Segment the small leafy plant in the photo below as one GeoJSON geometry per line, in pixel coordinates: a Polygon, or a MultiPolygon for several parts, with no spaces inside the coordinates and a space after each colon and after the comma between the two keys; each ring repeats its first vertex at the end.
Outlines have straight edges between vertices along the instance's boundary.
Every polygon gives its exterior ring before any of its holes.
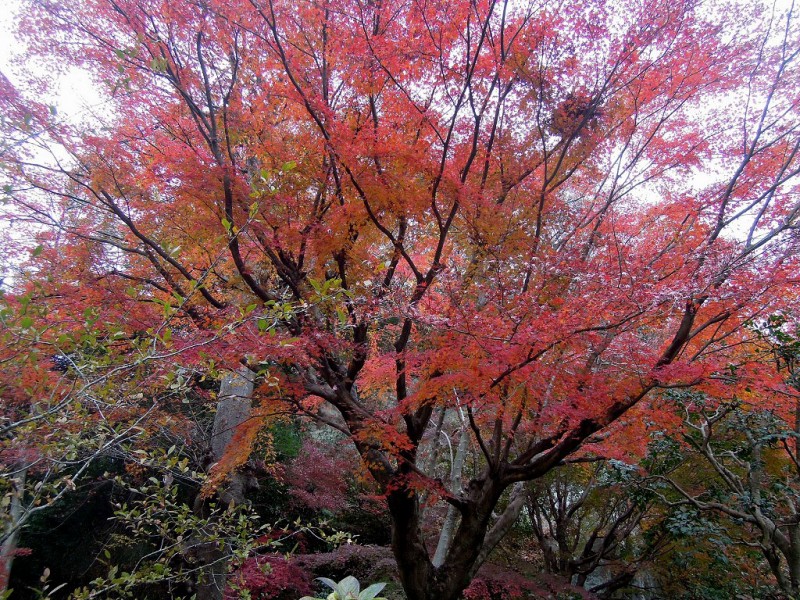
{"type": "Polygon", "coordinates": [[[387,600],[384,598],[376,596],[385,588],[386,583],[376,583],[371,585],[362,591],[358,580],[355,577],[349,576],[337,583],[330,579],[322,577],[317,579],[333,590],[325,599],[315,598],[308,596],[303,597],[299,600],[387,600]]]}

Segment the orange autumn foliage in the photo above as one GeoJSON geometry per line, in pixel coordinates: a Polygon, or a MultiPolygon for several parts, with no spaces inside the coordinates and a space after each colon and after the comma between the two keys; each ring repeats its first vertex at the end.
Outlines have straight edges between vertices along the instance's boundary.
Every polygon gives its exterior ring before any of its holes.
{"type": "MultiPolygon", "coordinates": [[[[99,319],[150,334],[162,359],[196,365],[267,367],[283,391],[272,400],[348,433],[387,499],[401,576],[410,598],[456,598],[495,537],[492,512],[510,485],[542,476],[566,460],[593,455],[635,457],[650,427],[669,427],[672,417],[656,401],[665,389],[689,386],[720,397],[752,395],[754,402],[782,404],[767,372],[759,369],[751,323],[786,306],[796,285],[800,114],[797,21],[790,12],[773,16],[756,5],[643,0],[540,2],[364,2],[360,0],[83,1],[67,6],[42,0],[20,22],[31,56],[81,66],[104,88],[111,115],[86,128],[56,118],[33,98],[38,81],[4,86],[10,189],[6,216],[27,220],[44,251],[30,264],[55,276],[38,284],[41,302],[97,306],[99,319]],[[478,461],[470,483],[440,495],[459,510],[461,523],[444,566],[434,568],[421,532],[420,487],[438,488],[422,459],[435,413],[462,414],[478,461]],[[34,144],[55,145],[66,159],[52,164],[33,151],[34,144]]],[[[239,461],[255,435],[248,425],[241,433],[239,461]]]]}

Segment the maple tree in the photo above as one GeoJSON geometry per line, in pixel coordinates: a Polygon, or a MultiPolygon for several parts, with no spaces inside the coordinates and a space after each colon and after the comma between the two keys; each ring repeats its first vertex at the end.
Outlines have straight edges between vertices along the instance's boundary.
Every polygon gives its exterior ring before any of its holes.
{"type": "MultiPolygon", "coordinates": [[[[646,430],[675,420],[650,402],[666,387],[692,387],[720,398],[782,386],[739,350],[754,337],[743,324],[782,307],[796,274],[800,131],[797,22],[790,8],[647,0],[542,3],[324,0],[291,3],[278,0],[188,1],[84,0],[68,5],[38,0],[27,8],[20,25],[30,55],[52,68],[75,64],[91,73],[111,107],[79,124],[63,121],[37,96],[48,84],[33,73],[16,87],[3,77],[5,215],[42,247],[15,285],[37,278],[36,300],[68,311],[91,305],[100,319],[148,342],[154,360],[236,369],[241,361],[259,373],[259,401],[311,416],[348,434],[387,500],[401,580],[410,598],[455,599],[511,524],[511,515],[492,514],[506,490],[589,453],[621,458],[642,451],[646,430]],[[429,476],[423,457],[434,413],[443,409],[460,412],[481,462],[462,489],[451,489],[429,476]],[[422,524],[422,490],[455,507],[459,520],[441,564],[434,565],[422,524]]],[[[251,419],[227,463],[241,465],[256,435],[251,419]]]]}

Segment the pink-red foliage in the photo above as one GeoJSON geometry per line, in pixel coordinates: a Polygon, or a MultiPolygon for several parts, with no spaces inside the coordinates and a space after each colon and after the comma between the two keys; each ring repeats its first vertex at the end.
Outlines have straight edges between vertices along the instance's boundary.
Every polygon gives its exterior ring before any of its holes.
{"type": "Polygon", "coordinates": [[[584,600],[591,600],[596,597],[583,589],[572,585],[567,580],[552,576],[531,578],[515,571],[492,564],[485,564],[462,595],[465,600],[516,600],[522,598],[534,599],[558,597],[580,598],[584,600]]]}
{"type": "Polygon", "coordinates": [[[309,573],[292,562],[274,554],[249,557],[231,578],[225,594],[225,600],[235,600],[241,597],[240,590],[245,590],[249,591],[253,600],[295,600],[304,595],[312,594],[311,577],[309,573]]]}
{"type": "Polygon", "coordinates": [[[304,443],[298,456],[286,470],[286,481],[291,486],[290,493],[298,504],[312,510],[328,510],[332,512],[342,511],[347,505],[348,484],[346,474],[352,472],[353,458],[346,456],[341,447],[330,446],[308,438],[304,443]]]}

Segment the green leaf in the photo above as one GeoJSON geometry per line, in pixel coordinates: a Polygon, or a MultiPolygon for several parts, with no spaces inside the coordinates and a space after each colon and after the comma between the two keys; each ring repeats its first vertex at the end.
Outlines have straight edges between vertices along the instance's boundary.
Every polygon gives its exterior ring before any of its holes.
{"type": "Polygon", "coordinates": [[[23,328],[29,328],[33,325],[33,321],[31,317],[25,316],[20,321],[20,326],[23,328]]]}
{"type": "Polygon", "coordinates": [[[151,69],[156,72],[166,72],[168,65],[167,60],[159,57],[160,58],[154,58],[151,62],[151,69]]]}
{"type": "Polygon", "coordinates": [[[383,590],[386,585],[385,583],[375,583],[363,590],[359,596],[359,600],[375,600],[378,594],[383,590]]]}
{"type": "Polygon", "coordinates": [[[359,597],[360,585],[357,579],[352,576],[348,576],[339,582],[339,588],[341,591],[342,598],[346,598],[350,596],[357,599],[359,597]]]}

